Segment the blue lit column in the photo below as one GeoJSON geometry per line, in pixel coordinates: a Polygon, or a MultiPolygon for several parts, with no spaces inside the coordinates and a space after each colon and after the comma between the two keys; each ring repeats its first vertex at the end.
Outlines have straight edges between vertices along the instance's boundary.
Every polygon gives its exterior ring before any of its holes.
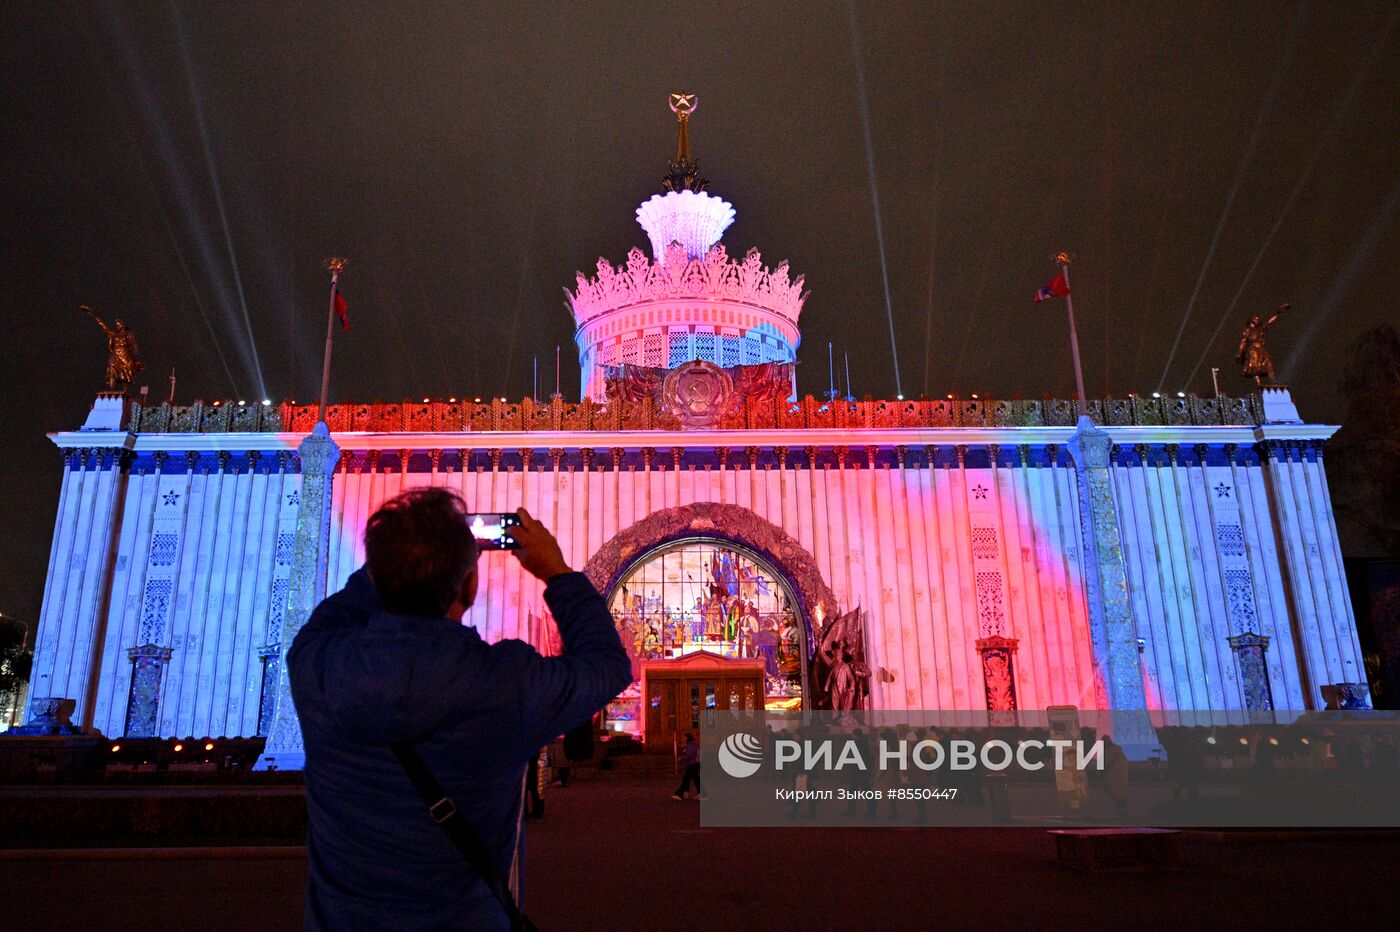
{"type": "Polygon", "coordinates": [[[274,644],[259,649],[257,655],[262,664],[262,670],[257,727],[257,734],[264,737],[268,735],[274,717],[281,667],[281,644],[274,644]]]}
{"type": "Polygon", "coordinates": [[[272,722],[264,752],[255,769],[299,770],[304,767],[306,756],[291,694],[285,655],[311,612],[325,596],[330,527],[331,495],[334,467],[339,457],[339,450],[322,420],[298,447],[302,477],[286,609],[280,637],[280,656],[277,662],[277,686],[273,701],[272,722]]]}
{"type": "MultiPolygon", "coordinates": [[[[1084,415],[1068,445],[1075,462],[1084,536],[1084,560],[1094,652],[1108,692],[1108,707],[1114,710],[1146,710],[1146,701],[1136,627],[1132,615],[1118,518],[1110,476],[1111,438],[1084,415]]],[[[1124,745],[1155,744],[1155,739],[1143,715],[1115,717],[1115,740],[1124,745]]]]}
{"type": "Polygon", "coordinates": [[[125,724],[123,734],[128,737],[155,737],[160,734],[159,725],[161,687],[164,670],[172,655],[171,648],[149,644],[129,649],[128,656],[133,665],[125,724]]]}
{"type": "Polygon", "coordinates": [[[1266,661],[1266,653],[1270,638],[1251,631],[1229,637],[1228,642],[1236,655],[1245,707],[1249,711],[1270,711],[1274,708],[1266,661]]]}

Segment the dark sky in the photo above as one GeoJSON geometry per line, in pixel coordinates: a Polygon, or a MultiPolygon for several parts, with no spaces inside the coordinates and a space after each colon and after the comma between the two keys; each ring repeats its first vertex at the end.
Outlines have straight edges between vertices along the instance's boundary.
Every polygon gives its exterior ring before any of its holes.
{"type": "Polygon", "coordinates": [[[825,343],[849,350],[856,394],[896,392],[861,90],[905,393],[1073,394],[1062,302],[1031,304],[1060,247],[1077,252],[1073,281],[1089,393],[1152,392],[1182,331],[1165,388],[1208,392],[1214,364],[1227,391],[1245,388],[1230,360],[1243,316],[1291,300],[1296,311],[1274,330],[1275,354],[1306,418],[1335,422],[1345,410],[1335,384],[1351,340],[1392,315],[1400,285],[1400,41],[1395,3],[1216,3],[891,3],[856,6],[862,78],[847,4],[530,4],[6,3],[1,11],[0,299],[7,331],[0,348],[6,454],[0,476],[0,612],[37,618],[62,464],[44,432],[78,427],[101,380],[106,345],[78,304],[125,317],[139,335],[153,396],[176,367],[179,397],[312,398],[318,383],[327,254],[347,255],[352,331],[337,343],[334,396],[367,400],[430,395],[528,394],[534,355],[548,373],[555,344],[565,345],[564,392],[576,398],[579,377],[561,292],[577,271],[646,243],[632,211],[656,189],[675,138],[667,91],[699,93],[691,140],[705,174],[739,214],[724,240],[733,254],[754,245],[808,277],[801,392],[826,389],[825,343]]]}

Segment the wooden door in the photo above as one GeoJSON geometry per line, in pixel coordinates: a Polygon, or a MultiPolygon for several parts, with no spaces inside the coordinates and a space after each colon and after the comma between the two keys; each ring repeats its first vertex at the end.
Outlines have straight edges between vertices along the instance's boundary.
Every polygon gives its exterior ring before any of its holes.
{"type": "Polygon", "coordinates": [[[687,732],[700,730],[706,712],[734,710],[758,711],[763,708],[763,661],[725,658],[693,654],[681,659],[644,661],[642,667],[645,747],[650,750],[671,751],[687,732]]]}

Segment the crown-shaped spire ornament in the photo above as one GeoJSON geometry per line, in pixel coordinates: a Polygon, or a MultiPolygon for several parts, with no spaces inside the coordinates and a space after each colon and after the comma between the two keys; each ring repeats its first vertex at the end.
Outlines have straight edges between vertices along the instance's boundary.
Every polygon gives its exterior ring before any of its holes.
{"type": "Polygon", "coordinates": [[[708,186],[708,179],[700,178],[698,161],[691,157],[688,136],[688,121],[698,107],[698,94],[671,93],[668,101],[670,109],[677,115],[678,129],[676,158],[667,162],[667,172],[662,181],[662,192],[692,191],[697,193],[704,192],[708,186]]]}

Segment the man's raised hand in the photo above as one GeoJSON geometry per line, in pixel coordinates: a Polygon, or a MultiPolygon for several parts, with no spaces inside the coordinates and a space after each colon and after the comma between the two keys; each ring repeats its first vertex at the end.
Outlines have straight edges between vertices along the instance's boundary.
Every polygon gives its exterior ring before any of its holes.
{"type": "Polygon", "coordinates": [[[545,583],[553,577],[573,571],[564,560],[559,544],[551,532],[540,522],[529,514],[524,508],[519,508],[516,513],[520,519],[520,525],[509,532],[519,546],[513,551],[524,569],[545,583]]]}

